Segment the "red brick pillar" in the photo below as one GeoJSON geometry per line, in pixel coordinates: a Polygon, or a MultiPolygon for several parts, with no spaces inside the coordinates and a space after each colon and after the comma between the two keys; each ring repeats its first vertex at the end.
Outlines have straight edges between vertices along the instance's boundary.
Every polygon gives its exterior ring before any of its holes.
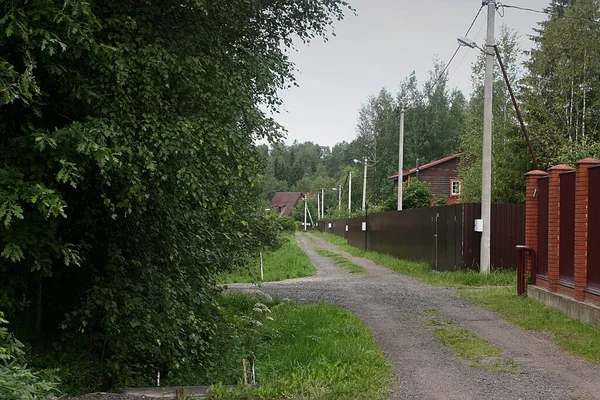
{"type": "Polygon", "coordinates": [[[573,171],[573,167],[561,164],[550,168],[549,195],[548,230],[548,282],[550,291],[554,292],[557,290],[557,286],[559,275],[559,271],[560,255],[559,251],[560,243],[560,174],[563,172],[573,171]]]}
{"type": "MultiPolygon", "coordinates": [[[[526,206],[525,229],[525,245],[532,248],[537,254],[538,238],[538,205],[539,201],[538,190],[538,179],[549,175],[545,172],[540,170],[534,170],[525,174],[526,178],[526,206]]],[[[526,269],[526,273],[531,274],[531,261],[527,258],[526,269]]]]}
{"type": "Polygon", "coordinates": [[[575,249],[574,276],[575,298],[581,302],[584,297],[584,290],[587,284],[587,269],[588,229],[588,201],[589,179],[588,168],[595,166],[600,164],[600,160],[590,158],[586,158],[577,162],[576,173],[575,215],[575,249]]]}

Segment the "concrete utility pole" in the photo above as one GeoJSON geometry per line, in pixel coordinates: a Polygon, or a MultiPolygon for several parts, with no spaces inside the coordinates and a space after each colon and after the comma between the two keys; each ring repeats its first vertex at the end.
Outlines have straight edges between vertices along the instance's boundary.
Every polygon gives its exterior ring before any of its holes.
{"type": "Polygon", "coordinates": [[[367,157],[365,156],[363,162],[364,160],[364,174],[363,187],[362,206],[362,210],[365,211],[366,203],[366,194],[367,174],[367,157]]]}
{"type": "Polygon", "coordinates": [[[403,106],[400,113],[400,122],[399,145],[399,155],[398,178],[398,194],[397,209],[398,211],[402,210],[402,206],[403,206],[402,202],[403,180],[403,152],[404,130],[404,118],[405,110],[403,106]]]}
{"type": "Polygon", "coordinates": [[[304,201],[304,229],[306,232],[307,228],[307,209],[308,211],[307,204],[307,194],[305,194],[304,201]]]}
{"type": "Polygon", "coordinates": [[[320,196],[319,191],[316,192],[317,198],[317,217],[316,215],[317,221],[320,219],[321,210],[320,212],[320,196]]]}
{"type": "Polygon", "coordinates": [[[492,105],[493,83],[494,51],[495,40],[494,35],[495,24],[496,2],[493,0],[489,0],[487,4],[487,36],[485,52],[486,53],[485,72],[484,95],[484,112],[483,135],[482,168],[482,186],[481,209],[481,217],[483,221],[483,229],[481,238],[480,261],[480,273],[490,273],[491,219],[491,184],[492,134],[492,105]]]}
{"type": "Polygon", "coordinates": [[[353,172],[349,171],[349,186],[348,205],[348,215],[350,218],[351,208],[351,200],[352,182],[352,173],[353,172]]]}
{"type": "Polygon", "coordinates": [[[342,186],[340,183],[338,186],[338,210],[341,210],[341,206],[342,190],[342,186]]]}
{"type": "Polygon", "coordinates": [[[322,188],[321,205],[321,216],[323,220],[325,213],[324,195],[324,188],[322,188]]]}

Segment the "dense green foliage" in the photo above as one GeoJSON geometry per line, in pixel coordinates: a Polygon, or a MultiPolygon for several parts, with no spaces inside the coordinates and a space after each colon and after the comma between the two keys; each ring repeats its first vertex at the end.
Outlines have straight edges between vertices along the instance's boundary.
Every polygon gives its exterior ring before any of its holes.
{"type": "Polygon", "coordinates": [[[292,84],[294,67],[286,55],[294,40],[308,41],[325,33],[333,20],[342,18],[346,4],[343,0],[309,1],[247,1],[207,2],[199,0],[131,1],[32,0],[25,2],[1,2],[0,24],[0,308],[26,332],[43,330],[50,339],[60,326],[65,334],[87,338],[88,348],[103,367],[104,385],[151,384],[158,370],[165,376],[190,365],[203,365],[216,331],[215,274],[242,266],[258,247],[274,244],[277,228],[272,219],[265,218],[258,202],[258,175],[262,170],[261,154],[255,143],[256,139],[277,140],[282,130],[266,113],[278,107],[277,91],[292,84]]]}
{"type": "Polygon", "coordinates": [[[41,372],[37,372],[27,367],[22,343],[13,336],[4,325],[8,323],[3,317],[3,313],[0,311],[0,398],[7,400],[32,400],[46,397],[53,394],[56,394],[58,385],[54,378],[46,377],[41,372]]]}
{"type": "Polygon", "coordinates": [[[542,168],[546,168],[560,162],[571,164],[584,157],[600,157],[600,127],[598,115],[600,111],[600,80],[598,59],[600,61],[600,2],[596,0],[553,0],[545,10],[551,14],[547,21],[542,22],[533,39],[536,45],[527,64],[527,73],[525,77],[523,95],[525,114],[530,126],[542,168]]]}

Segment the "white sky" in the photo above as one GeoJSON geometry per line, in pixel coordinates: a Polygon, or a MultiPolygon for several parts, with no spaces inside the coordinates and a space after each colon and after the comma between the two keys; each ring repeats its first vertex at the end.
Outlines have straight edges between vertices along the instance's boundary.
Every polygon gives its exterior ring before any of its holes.
{"type": "MultiPolygon", "coordinates": [[[[331,146],[344,140],[349,142],[355,138],[355,126],[359,107],[372,95],[376,95],[383,86],[395,95],[400,82],[414,70],[421,86],[425,81],[436,55],[444,65],[449,60],[457,46],[456,37],[464,35],[481,4],[481,0],[350,0],[358,15],[348,14],[344,20],[335,24],[336,37],[330,37],[329,42],[315,41],[309,46],[298,46],[298,51],[291,54],[292,61],[296,63],[298,87],[291,88],[281,93],[284,105],[276,119],[288,129],[287,143],[311,141],[323,145],[331,146]]],[[[546,15],[519,10],[505,8],[504,19],[496,13],[496,37],[503,23],[520,34],[522,49],[531,49],[531,42],[527,37],[546,15]]],[[[458,87],[467,97],[471,90],[470,76],[472,63],[476,57],[476,50],[461,48],[449,69],[449,88],[458,87]]],[[[469,36],[480,44],[485,40],[486,7],[484,7],[469,36]]],[[[540,10],[548,6],[549,0],[508,0],[504,3],[540,10]]]]}

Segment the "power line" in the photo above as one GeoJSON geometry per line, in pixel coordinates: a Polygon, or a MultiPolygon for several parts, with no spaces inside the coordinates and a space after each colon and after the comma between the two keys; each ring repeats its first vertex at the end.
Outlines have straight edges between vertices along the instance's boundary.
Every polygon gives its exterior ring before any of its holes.
{"type": "MultiPolygon", "coordinates": [[[[462,46],[458,45],[455,51],[450,59],[447,63],[438,77],[429,89],[430,93],[437,85],[442,79],[444,75],[455,58],[457,54],[461,47],[462,46]]],[[[473,27],[480,14],[482,9],[483,9],[484,5],[482,4],[476,15],[466,32],[465,36],[469,36],[468,35],[473,27]]]]}
{"type": "Polygon", "coordinates": [[[538,10],[530,8],[518,6],[502,4],[503,3],[498,3],[498,8],[511,8],[519,10],[542,14],[553,16],[558,18],[562,18],[571,19],[589,22],[597,24],[600,24],[600,21],[592,19],[581,17],[572,16],[564,15],[557,15],[549,11],[543,10],[538,10]]]}

